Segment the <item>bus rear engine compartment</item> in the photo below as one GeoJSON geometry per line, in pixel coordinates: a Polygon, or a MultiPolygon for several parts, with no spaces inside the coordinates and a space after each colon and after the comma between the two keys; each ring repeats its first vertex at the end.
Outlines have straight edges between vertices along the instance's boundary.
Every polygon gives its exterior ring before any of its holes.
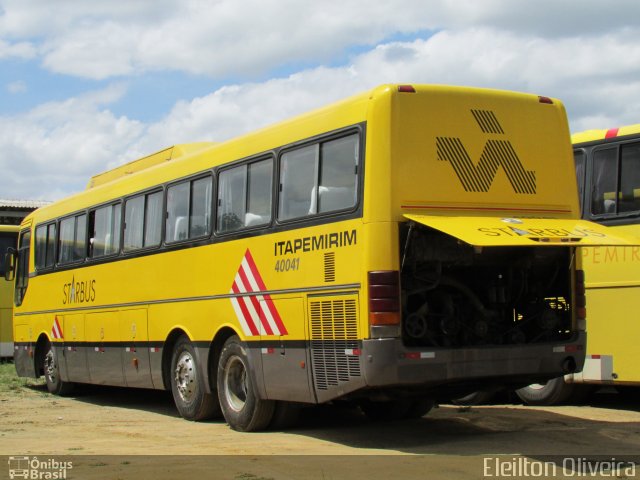
{"type": "Polygon", "coordinates": [[[401,263],[402,334],[404,345],[411,347],[439,347],[450,348],[489,345],[508,345],[566,341],[572,338],[571,285],[571,260],[574,249],[566,247],[474,247],[439,231],[416,225],[410,228],[406,224],[401,227],[401,263]]]}

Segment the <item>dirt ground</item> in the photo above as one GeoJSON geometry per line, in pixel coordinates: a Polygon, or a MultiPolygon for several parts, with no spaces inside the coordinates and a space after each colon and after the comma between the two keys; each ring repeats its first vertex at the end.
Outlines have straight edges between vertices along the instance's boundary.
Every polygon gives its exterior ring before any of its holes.
{"type": "MultiPolygon", "coordinates": [[[[531,475],[498,475],[497,462],[522,465],[523,458],[541,462],[550,459],[558,464],[565,457],[635,460],[640,459],[640,405],[615,393],[597,393],[588,406],[536,408],[508,404],[466,408],[442,405],[420,420],[372,424],[354,409],[327,406],[306,410],[298,426],[287,431],[244,433],[233,432],[222,420],[200,423],[188,422],[178,417],[169,394],[164,392],[91,386],[73,397],[64,398],[48,395],[45,386],[22,383],[19,387],[0,391],[0,456],[0,478],[9,478],[10,457],[36,457],[40,460],[71,461],[74,468],[64,471],[66,478],[223,478],[249,480],[313,478],[321,479],[340,478],[476,478],[493,477],[525,478],[531,475]]],[[[619,472],[617,478],[640,478],[640,464],[637,473],[619,472]]],[[[577,474],[563,476],[560,468],[555,478],[568,478],[577,474]]]]}

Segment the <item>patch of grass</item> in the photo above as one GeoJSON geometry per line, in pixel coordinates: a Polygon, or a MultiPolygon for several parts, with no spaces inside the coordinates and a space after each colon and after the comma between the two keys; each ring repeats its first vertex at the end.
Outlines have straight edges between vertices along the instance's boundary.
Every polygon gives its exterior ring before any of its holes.
{"type": "Polygon", "coordinates": [[[7,396],[14,396],[19,395],[27,388],[31,386],[40,386],[44,384],[44,379],[22,378],[18,377],[13,363],[6,362],[8,363],[0,363],[0,395],[7,396]]]}

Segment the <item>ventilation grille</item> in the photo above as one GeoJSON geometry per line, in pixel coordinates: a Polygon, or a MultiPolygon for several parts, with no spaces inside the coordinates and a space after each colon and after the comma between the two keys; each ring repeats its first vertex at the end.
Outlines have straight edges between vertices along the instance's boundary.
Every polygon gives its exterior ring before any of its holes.
{"type": "Polygon", "coordinates": [[[324,282],[335,282],[335,252],[324,253],[324,282]]]}
{"type": "Polygon", "coordinates": [[[317,390],[327,390],[347,382],[354,377],[361,377],[360,357],[353,352],[358,349],[357,312],[357,303],[356,298],[343,298],[339,299],[310,301],[311,341],[311,350],[315,385],[317,390]]]}

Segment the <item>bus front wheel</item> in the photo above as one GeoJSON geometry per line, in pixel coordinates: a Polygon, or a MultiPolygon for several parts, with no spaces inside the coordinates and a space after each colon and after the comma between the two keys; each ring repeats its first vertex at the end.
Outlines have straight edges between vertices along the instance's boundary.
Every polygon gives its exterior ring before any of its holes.
{"type": "Polygon", "coordinates": [[[55,350],[50,342],[47,342],[46,350],[43,361],[43,371],[48,391],[53,394],[61,396],[68,395],[74,388],[74,384],[70,382],[61,381],[59,364],[56,351],[55,350]]]}
{"type": "Polygon", "coordinates": [[[246,432],[260,430],[268,426],[274,414],[275,401],[259,399],[250,369],[247,354],[238,337],[234,335],[226,341],[219,358],[217,375],[218,393],[220,404],[224,418],[233,430],[246,432]]]}
{"type": "Polygon", "coordinates": [[[204,420],[216,416],[220,411],[216,396],[206,393],[203,382],[203,376],[196,361],[195,349],[187,337],[183,336],[176,341],[171,362],[171,389],[175,404],[181,416],[186,419],[195,421],[204,420]]]}

